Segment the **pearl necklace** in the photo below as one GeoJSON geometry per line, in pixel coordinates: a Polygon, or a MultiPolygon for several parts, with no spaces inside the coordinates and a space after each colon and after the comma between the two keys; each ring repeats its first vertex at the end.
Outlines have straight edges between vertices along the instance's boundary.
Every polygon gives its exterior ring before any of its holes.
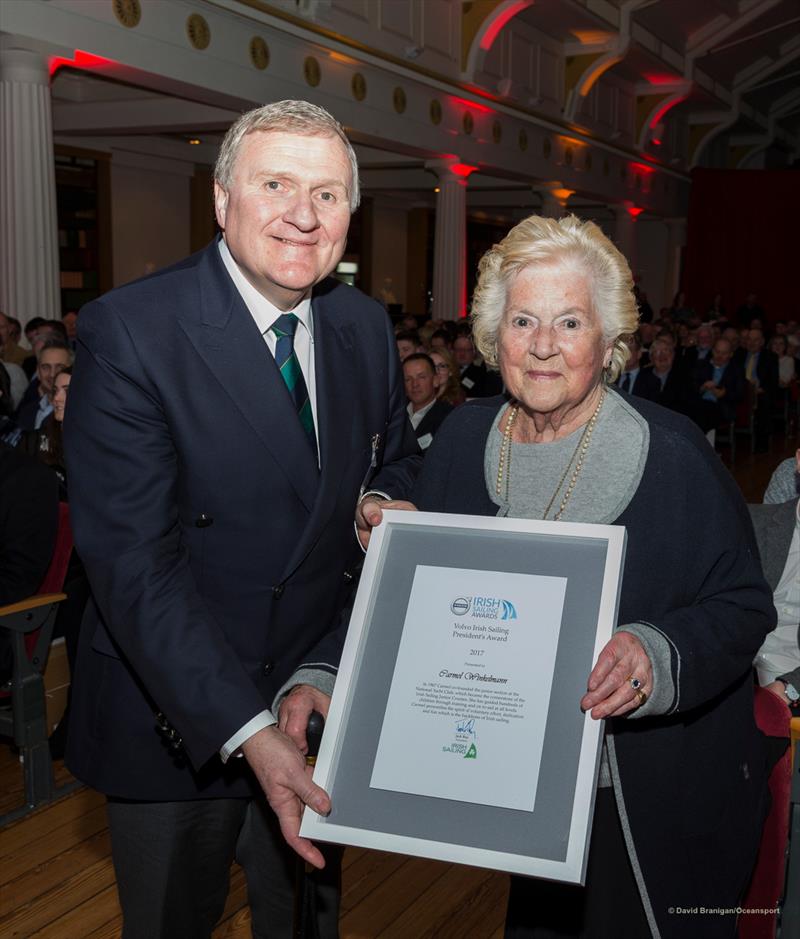
{"type": "MultiPolygon", "coordinates": [[[[584,464],[591,440],[606,393],[603,389],[597,405],[583,432],[573,453],[543,514],[542,519],[546,520],[558,494],[563,486],[570,468],[574,461],[575,467],[561,502],[553,520],[560,520],[571,497],[584,464]]],[[[515,402],[509,412],[504,431],[499,458],[496,485],[496,494],[499,499],[504,488],[504,501],[508,505],[511,471],[512,437],[513,427],[520,409],[519,403],[515,402]]]]}

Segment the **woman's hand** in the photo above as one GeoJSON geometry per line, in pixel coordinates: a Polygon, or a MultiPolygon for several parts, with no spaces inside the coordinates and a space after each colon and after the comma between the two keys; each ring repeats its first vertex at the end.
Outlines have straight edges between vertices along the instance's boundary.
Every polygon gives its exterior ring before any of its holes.
{"type": "Polygon", "coordinates": [[[392,510],[417,511],[416,505],[407,501],[389,501],[369,496],[357,505],[355,520],[359,541],[362,547],[366,552],[372,529],[381,523],[383,510],[387,509],[392,510]]]}
{"type": "Polygon", "coordinates": [[[638,708],[644,701],[631,684],[631,679],[638,679],[641,684],[638,690],[649,697],[653,689],[651,663],[640,641],[632,634],[621,630],[615,634],[602,650],[588,680],[588,690],[580,702],[582,710],[591,712],[591,717],[596,720],[621,716],[638,708]]]}

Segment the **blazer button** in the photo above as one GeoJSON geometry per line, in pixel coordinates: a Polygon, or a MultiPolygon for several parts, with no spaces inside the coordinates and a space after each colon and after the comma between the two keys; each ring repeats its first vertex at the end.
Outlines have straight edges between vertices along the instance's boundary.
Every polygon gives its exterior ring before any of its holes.
{"type": "Polygon", "coordinates": [[[266,661],[263,666],[263,675],[266,677],[270,675],[274,669],[275,665],[273,661],[266,661]]]}
{"type": "Polygon", "coordinates": [[[278,585],[274,586],[272,591],[275,598],[278,599],[283,595],[285,587],[283,583],[278,585]]]}
{"type": "Polygon", "coordinates": [[[350,582],[354,579],[354,575],[348,570],[343,571],[343,576],[346,581],[350,582]]]}
{"type": "Polygon", "coordinates": [[[196,527],[201,528],[205,528],[211,526],[213,523],[213,518],[203,513],[196,518],[195,523],[196,527]]]}

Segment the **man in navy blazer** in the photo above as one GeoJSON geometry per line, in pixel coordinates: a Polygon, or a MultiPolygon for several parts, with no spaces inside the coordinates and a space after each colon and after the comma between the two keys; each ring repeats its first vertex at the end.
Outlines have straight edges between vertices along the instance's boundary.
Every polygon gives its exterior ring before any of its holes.
{"type": "Polygon", "coordinates": [[[304,759],[306,721],[313,708],[325,713],[346,627],[341,621],[359,551],[352,527],[356,505],[365,483],[393,498],[405,496],[421,460],[408,423],[394,337],[382,308],[355,289],[328,278],[343,254],[351,213],[358,204],[357,163],[342,128],[324,109],[290,100],[248,112],[230,128],[215,170],[215,208],[222,236],[203,251],[165,270],[105,295],[81,311],[76,365],[65,428],[75,540],[91,581],[93,597],[83,623],[74,684],[67,762],[76,776],[108,796],[109,819],[126,939],[199,939],[210,934],[224,907],[231,858],[238,857],[247,875],[254,937],[291,934],[292,861],[277,831],[305,860],[322,867],[320,851],[297,833],[304,803],[325,814],[331,801],[312,781],[304,759]]]}

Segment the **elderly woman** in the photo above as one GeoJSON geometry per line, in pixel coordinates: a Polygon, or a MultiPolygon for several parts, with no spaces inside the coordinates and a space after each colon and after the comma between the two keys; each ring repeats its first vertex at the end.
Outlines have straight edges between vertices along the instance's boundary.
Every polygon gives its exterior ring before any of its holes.
{"type": "Polygon", "coordinates": [[[698,431],[685,417],[611,389],[629,354],[624,338],[636,329],[637,314],[628,263],[593,223],[531,217],[519,224],[482,259],[472,314],[476,343],[488,364],[499,367],[509,396],[470,402],[447,418],[429,451],[412,499],[420,510],[625,525],[628,538],[618,629],[600,655],[575,706],[606,722],[586,889],[512,877],[506,936],[667,937],[733,937],[736,914],[692,915],[693,908],[735,909],[752,871],[765,809],[766,785],[762,739],[754,724],[751,661],[775,619],[770,594],[757,561],[746,507],[733,482],[698,431]]]}

